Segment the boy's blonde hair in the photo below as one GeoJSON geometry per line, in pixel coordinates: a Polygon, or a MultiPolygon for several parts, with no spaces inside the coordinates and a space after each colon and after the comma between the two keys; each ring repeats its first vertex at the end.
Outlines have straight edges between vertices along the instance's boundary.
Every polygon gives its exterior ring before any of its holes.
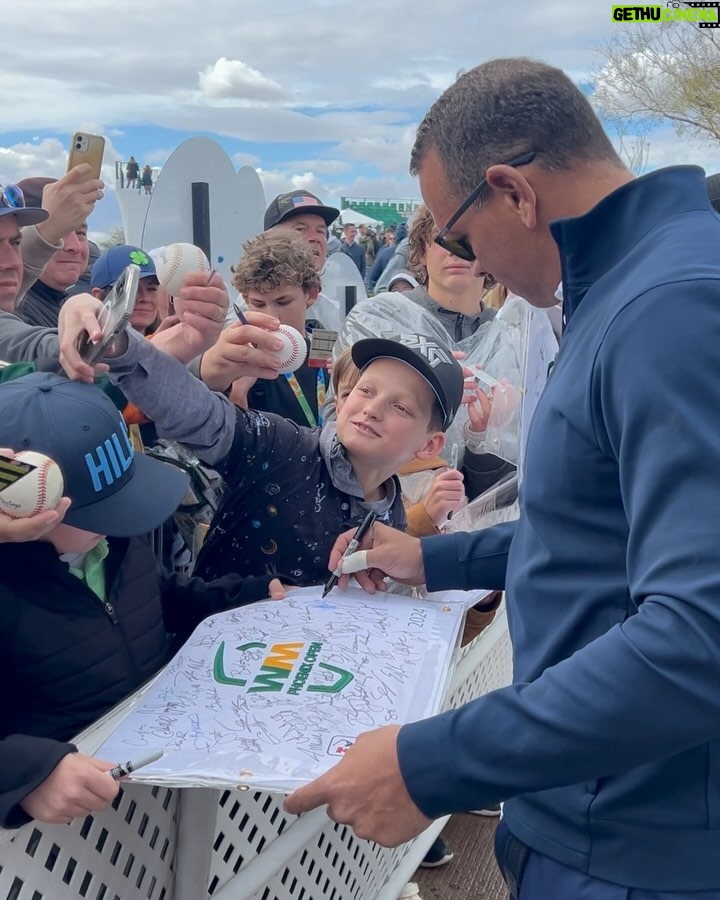
{"type": "Polygon", "coordinates": [[[352,354],[351,347],[347,347],[334,362],[332,368],[331,380],[333,391],[336,397],[339,395],[339,389],[342,382],[351,382],[351,387],[354,387],[359,378],[360,374],[352,359],[352,354]]]}
{"type": "Polygon", "coordinates": [[[233,286],[243,295],[251,292],[266,293],[285,284],[301,287],[305,293],[320,290],[320,277],[316,267],[314,254],[309,244],[294,234],[283,231],[271,231],[262,233],[243,244],[244,254],[238,263],[231,267],[233,286]]]}

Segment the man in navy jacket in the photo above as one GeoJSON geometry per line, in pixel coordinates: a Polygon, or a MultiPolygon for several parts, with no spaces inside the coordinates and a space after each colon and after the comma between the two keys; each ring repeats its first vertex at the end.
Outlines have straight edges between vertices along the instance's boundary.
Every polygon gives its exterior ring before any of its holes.
{"type": "MultiPolygon", "coordinates": [[[[718,898],[720,887],[720,436],[717,425],[720,395],[720,220],[710,207],[702,171],[691,167],[664,169],[635,180],[622,165],[584,96],[560,71],[526,59],[494,60],[463,75],[435,104],[419,128],[412,161],[424,199],[441,229],[438,240],[537,306],[549,307],[562,280],[565,325],[560,351],[529,431],[519,520],[477,533],[414,539],[377,526],[367,543],[369,570],[358,578],[373,591],[382,572],[436,589],[505,588],[515,661],[513,685],[432,719],[364,734],[337,767],[287,800],[291,813],[327,802],[331,817],[388,846],[408,840],[436,817],[507,800],[497,843],[499,860],[513,895],[524,900],[594,898],[718,898]]],[[[331,569],[349,541],[342,535],[330,556],[331,569]]]]}

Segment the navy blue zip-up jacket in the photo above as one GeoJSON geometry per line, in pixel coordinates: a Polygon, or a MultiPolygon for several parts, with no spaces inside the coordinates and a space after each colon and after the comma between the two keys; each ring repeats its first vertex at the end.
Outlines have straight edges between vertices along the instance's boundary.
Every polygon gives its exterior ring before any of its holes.
{"type": "Polygon", "coordinates": [[[720,889],[720,219],[710,207],[701,169],[678,167],[652,173],[620,187],[584,216],[551,224],[561,255],[566,326],[557,360],[534,416],[528,438],[520,520],[482,532],[423,539],[423,552],[428,588],[505,587],[514,653],[514,684],[441,716],[401,728],[398,745],[401,771],[414,802],[430,817],[509,799],[504,810],[511,833],[535,850],[595,877],[637,889],[686,891],[720,889]]]}

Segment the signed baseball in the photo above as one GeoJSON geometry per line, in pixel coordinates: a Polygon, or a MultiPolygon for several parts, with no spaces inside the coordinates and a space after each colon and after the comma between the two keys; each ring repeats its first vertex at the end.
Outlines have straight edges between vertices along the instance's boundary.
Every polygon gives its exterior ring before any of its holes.
{"type": "Polygon", "coordinates": [[[55,508],[63,496],[64,486],[63,476],[59,467],[53,460],[42,454],[30,451],[22,451],[15,454],[15,459],[37,467],[0,492],[0,512],[13,518],[24,518],[33,516],[45,510],[55,508]]]}
{"type": "Polygon", "coordinates": [[[208,259],[202,250],[193,244],[185,243],[173,243],[163,248],[154,259],[157,277],[162,287],[173,297],[177,297],[181,292],[185,276],[189,273],[201,271],[209,273],[211,268],[208,259]]]}
{"type": "Polygon", "coordinates": [[[280,373],[288,373],[293,372],[300,368],[305,360],[307,353],[307,344],[305,339],[297,330],[290,326],[281,324],[274,336],[283,341],[283,348],[276,352],[282,361],[280,369],[280,373]]]}

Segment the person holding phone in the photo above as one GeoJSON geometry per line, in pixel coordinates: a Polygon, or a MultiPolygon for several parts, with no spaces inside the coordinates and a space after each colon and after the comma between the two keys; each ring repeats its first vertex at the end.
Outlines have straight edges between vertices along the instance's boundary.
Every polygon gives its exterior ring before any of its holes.
{"type": "MultiPolygon", "coordinates": [[[[87,268],[89,256],[87,217],[89,213],[84,210],[85,216],[75,219],[72,229],[63,236],[61,248],[56,251],[45,267],[35,284],[30,288],[17,306],[17,314],[28,324],[46,327],[56,327],[60,308],[67,297],[67,289],[78,281],[87,268]]],[[[18,183],[29,205],[42,207],[44,188],[56,183],[57,179],[41,177],[27,178],[18,183]]],[[[90,201],[93,209],[95,199],[90,201]]]]}

